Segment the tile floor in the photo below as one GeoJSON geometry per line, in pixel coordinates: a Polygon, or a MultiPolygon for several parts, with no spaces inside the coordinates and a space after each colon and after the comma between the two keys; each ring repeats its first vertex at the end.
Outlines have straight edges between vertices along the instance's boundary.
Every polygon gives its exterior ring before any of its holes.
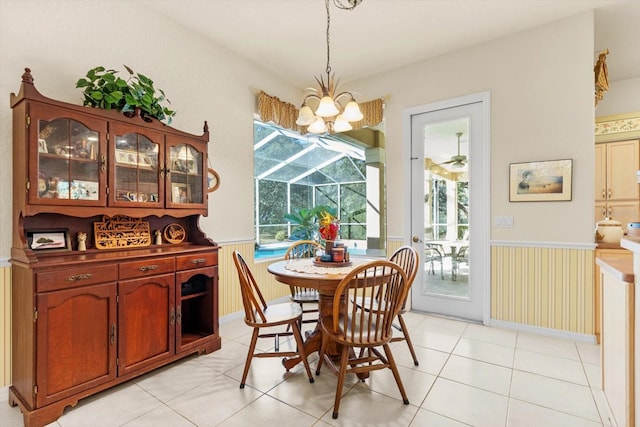
{"type": "MultiPolygon", "coordinates": [[[[421,365],[414,366],[405,343],[400,341],[392,346],[411,405],[404,405],[389,370],[374,372],[365,383],[349,377],[344,388],[339,418],[334,421],[331,416],[337,378],[326,367],[311,385],[300,366],[287,374],[277,358],[254,359],[245,389],[238,389],[251,331],[240,318],[221,321],[222,350],[209,355],[190,357],[82,401],[51,425],[58,427],[112,427],[250,426],[431,426],[435,427],[464,426],[511,427],[534,426],[610,426],[608,409],[601,387],[599,346],[500,329],[428,315],[409,313],[406,317],[421,365]]],[[[7,405],[7,389],[3,388],[0,397],[0,427],[23,426],[20,411],[7,405]]],[[[311,356],[313,372],[318,353],[311,356]]]]}

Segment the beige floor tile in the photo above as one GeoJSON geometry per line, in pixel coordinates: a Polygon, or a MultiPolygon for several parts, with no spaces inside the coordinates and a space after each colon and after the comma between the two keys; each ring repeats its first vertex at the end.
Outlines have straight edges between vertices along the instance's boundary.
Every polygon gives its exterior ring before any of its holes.
{"type": "Polygon", "coordinates": [[[573,341],[533,334],[520,332],[518,336],[516,347],[520,349],[538,353],[575,360],[580,360],[576,345],[573,341]]]}
{"type": "Polygon", "coordinates": [[[583,367],[585,371],[590,388],[601,390],[602,388],[602,370],[600,365],[595,365],[588,363],[583,363],[583,367]]]}
{"type": "Polygon", "coordinates": [[[514,331],[502,329],[475,324],[469,324],[461,337],[490,343],[502,346],[511,347],[515,347],[516,343],[517,333],[514,331]]]}
{"type": "Polygon", "coordinates": [[[434,375],[438,375],[449,357],[450,353],[431,349],[420,346],[414,344],[414,350],[419,363],[416,367],[406,342],[405,341],[393,343],[391,346],[395,360],[398,365],[414,370],[427,373],[434,375]]]}
{"type": "Polygon", "coordinates": [[[560,412],[522,401],[511,399],[509,403],[509,411],[507,419],[507,427],[538,427],[542,426],[547,427],[594,427],[601,426],[601,423],[560,412]]]}
{"type": "Polygon", "coordinates": [[[507,347],[487,342],[464,338],[461,338],[453,351],[453,354],[481,361],[511,368],[513,365],[515,350],[513,347],[507,347]]]}
{"type": "Polygon", "coordinates": [[[605,396],[603,390],[596,390],[592,389],[592,393],[602,422],[604,426],[610,427],[615,425],[605,396]]]}
{"type": "MultiPolygon", "coordinates": [[[[399,366],[398,370],[410,403],[419,406],[425,398],[427,394],[435,382],[436,376],[421,372],[412,370],[403,366],[399,366]]],[[[364,386],[368,387],[372,390],[380,393],[392,398],[402,400],[400,392],[390,369],[384,369],[382,370],[371,372],[370,378],[366,379],[364,383],[359,383],[358,386],[364,386]]]]}
{"type": "Polygon", "coordinates": [[[194,424],[200,427],[207,427],[214,426],[236,413],[260,397],[262,393],[250,387],[239,389],[239,382],[219,373],[216,377],[194,389],[168,402],[167,405],[194,424]]]}
{"type": "Polygon", "coordinates": [[[578,351],[580,358],[583,363],[587,363],[599,365],[601,364],[601,346],[594,344],[582,342],[576,342],[576,347],[578,351]]]}
{"type": "Polygon", "coordinates": [[[401,400],[391,398],[373,391],[367,387],[361,387],[356,385],[342,398],[340,406],[338,419],[332,419],[333,405],[321,419],[335,427],[360,427],[365,426],[369,427],[384,426],[408,426],[419,408],[414,405],[404,405],[401,400]]]}
{"type": "MultiPolygon", "coordinates": [[[[320,375],[316,376],[314,384],[309,384],[308,379],[303,375],[295,375],[270,390],[267,394],[304,412],[319,418],[328,410],[332,407],[334,403],[337,385],[337,376],[325,366],[320,375]]],[[[351,389],[358,380],[355,375],[346,375],[345,384],[341,393],[343,395],[351,389]]]]}
{"type": "Polygon", "coordinates": [[[431,315],[425,317],[415,328],[425,329],[431,331],[458,337],[462,336],[462,335],[470,323],[431,315]]]}
{"type": "Polygon", "coordinates": [[[219,375],[216,371],[197,362],[197,357],[179,361],[155,371],[135,381],[139,386],[162,402],[168,401],[206,382],[211,380],[214,376],[219,375]]]}
{"type": "Polygon", "coordinates": [[[593,421],[600,422],[600,417],[591,391],[588,387],[552,378],[520,371],[514,369],[513,373],[511,391],[510,397],[569,414],[585,418],[593,421]]]}
{"type": "Polygon", "coordinates": [[[284,427],[299,427],[312,426],[316,423],[317,419],[299,410],[277,400],[267,395],[263,395],[218,425],[221,427],[271,426],[284,427]]]}
{"type": "Polygon", "coordinates": [[[439,376],[488,391],[506,396],[510,395],[509,394],[512,370],[508,368],[476,360],[454,355],[452,355],[439,376]]]}
{"type": "Polygon", "coordinates": [[[414,346],[420,346],[449,353],[452,351],[459,339],[457,336],[449,335],[418,328],[412,328],[410,333],[414,346]]]}
{"type": "MultiPolygon", "coordinates": [[[[285,380],[293,375],[300,375],[307,379],[308,386],[314,386],[309,383],[307,375],[301,363],[297,365],[290,371],[286,371],[281,362],[281,358],[272,357],[268,358],[255,358],[254,356],[245,383],[246,385],[264,392],[268,391],[285,380]]],[[[239,382],[242,378],[244,367],[244,363],[224,373],[239,382]]],[[[312,366],[311,374],[316,374],[312,366]]]]}
{"type": "Polygon", "coordinates": [[[110,427],[122,425],[154,409],[164,406],[163,403],[131,381],[80,401],[76,407],[65,412],[58,420],[58,424],[63,427],[110,427]]]}
{"type": "Polygon", "coordinates": [[[196,425],[191,422],[167,406],[162,406],[153,410],[152,410],[129,422],[125,423],[122,427],[148,427],[152,426],[157,427],[163,426],[180,427],[193,427],[196,425]]]}
{"type": "Polygon", "coordinates": [[[221,349],[210,354],[198,356],[194,361],[202,365],[223,373],[238,366],[244,366],[249,347],[232,340],[224,340],[221,349]]]}
{"type": "Polygon", "coordinates": [[[438,377],[435,384],[422,405],[423,408],[447,417],[478,427],[492,427],[504,425],[506,421],[508,401],[508,397],[438,377]]]}
{"type": "Polygon", "coordinates": [[[524,350],[516,349],[513,369],[519,370],[533,373],[574,383],[586,386],[589,386],[584,369],[583,364],[579,361],[532,352],[524,350]]]}
{"type": "Polygon", "coordinates": [[[415,417],[412,421],[410,425],[412,427],[423,427],[427,426],[432,427],[464,427],[469,425],[455,420],[435,413],[421,408],[417,412],[415,417]]]}

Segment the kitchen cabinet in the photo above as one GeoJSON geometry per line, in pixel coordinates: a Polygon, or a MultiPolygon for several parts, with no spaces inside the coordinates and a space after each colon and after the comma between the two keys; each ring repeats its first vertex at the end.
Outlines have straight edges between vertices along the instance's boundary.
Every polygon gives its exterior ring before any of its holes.
{"type": "Polygon", "coordinates": [[[625,229],[627,223],[640,220],[640,192],[636,173],[640,168],[640,142],[638,139],[595,144],[595,214],[596,222],[606,217],[620,221],[625,229]]]}
{"type": "Polygon", "coordinates": [[[206,176],[208,129],[205,121],[203,136],[191,135],[133,113],[130,118],[120,113],[73,105],[46,98],[35,89],[30,71],[26,70],[19,93],[10,95],[13,112],[13,217],[11,257],[12,279],[12,384],[9,389],[9,404],[20,406],[26,427],[40,427],[56,421],[65,408],[75,406],[79,400],[187,356],[221,349],[218,318],[218,245],[204,234],[199,225],[200,217],[208,215],[206,176]],[[180,231],[156,245],[152,232],[180,231]],[[112,227],[100,232],[113,240],[99,243],[97,224],[112,227]],[[83,248],[77,243],[80,235],[86,237],[83,248]]]}
{"type": "Polygon", "coordinates": [[[601,340],[601,353],[602,387],[612,415],[615,421],[614,425],[631,427],[635,426],[635,361],[635,290],[632,258],[623,258],[613,255],[605,256],[597,259],[597,263],[601,268],[602,333],[601,340]]]}

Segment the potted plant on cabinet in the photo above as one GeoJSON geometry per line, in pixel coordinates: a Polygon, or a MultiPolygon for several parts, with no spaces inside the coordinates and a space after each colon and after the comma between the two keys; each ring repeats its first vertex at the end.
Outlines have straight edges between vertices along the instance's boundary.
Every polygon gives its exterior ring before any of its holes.
{"type": "Polygon", "coordinates": [[[169,125],[176,112],[161,104],[165,102],[170,104],[163,90],[154,88],[154,81],[142,74],[136,73],[129,67],[124,65],[129,74],[129,78],[125,80],[116,75],[118,71],[99,66],[89,70],[84,78],[79,78],[75,87],[83,89],[84,105],[108,110],[112,109],[123,112],[125,115],[132,116],[136,114],[136,109],[140,111],[140,116],[146,121],[151,121],[151,117],[162,121],[166,119],[169,125]]]}

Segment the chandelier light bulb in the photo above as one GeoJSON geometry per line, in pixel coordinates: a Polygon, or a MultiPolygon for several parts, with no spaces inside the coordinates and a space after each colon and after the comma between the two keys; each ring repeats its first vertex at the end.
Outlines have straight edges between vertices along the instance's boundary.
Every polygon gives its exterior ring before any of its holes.
{"type": "Polygon", "coordinates": [[[321,117],[316,117],[314,122],[310,125],[309,124],[308,130],[309,132],[317,134],[321,134],[327,132],[327,128],[324,121],[321,117]]]}
{"type": "Polygon", "coordinates": [[[359,121],[363,119],[363,115],[356,101],[352,99],[345,107],[343,114],[342,113],[343,118],[349,122],[354,122],[359,121]]]}
{"type": "Polygon", "coordinates": [[[349,131],[353,129],[351,125],[343,116],[343,113],[336,118],[336,119],[333,125],[333,130],[336,132],[342,132],[349,131]]]}
{"type": "Polygon", "coordinates": [[[332,117],[338,115],[339,111],[335,104],[334,100],[329,96],[324,96],[320,101],[320,103],[316,111],[316,115],[322,117],[332,117]]]}
{"type": "Polygon", "coordinates": [[[312,110],[309,106],[305,105],[300,109],[298,117],[295,123],[300,126],[308,126],[314,122],[316,118],[312,110]]]}

